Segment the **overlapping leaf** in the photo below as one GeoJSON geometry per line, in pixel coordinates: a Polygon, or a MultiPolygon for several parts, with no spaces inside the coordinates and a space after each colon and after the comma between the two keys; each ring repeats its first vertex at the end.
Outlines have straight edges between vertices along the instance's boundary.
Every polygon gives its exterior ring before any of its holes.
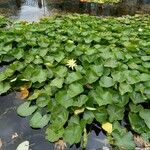
{"type": "Polygon", "coordinates": [[[75,14],[73,15],[56,16],[52,19],[44,18],[38,23],[29,24],[24,22],[16,23],[6,28],[11,22],[0,16],[0,64],[2,68],[0,68],[0,94],[4,94],[12,90],[18,90],[25,85],[29,86],[28,93],[30,90],[28,101],[18,107],[17,111],[19,115],[26,116],[33,115],[29,124],[35,128],[41,128],[49,124],[46,133],[46,138],[53,143],[61,138],[65,139],[67,143],[72,144],[80,142],[84,132],[84,141],[87,135],[86,124],[90,124],[95,120],[102,125],[109,122],[112,128],[109,132],[118,148],[130,149],[134,149],[133,136],[131,132],[127,132],[126,127],[122,128],[120,124],[121,120],[128,121],[127,115],[129,119],[129,126],[133,129],[127,129],[148,137],[150,125],[149,120],[150,80],[150,41],[149,43],[150,35],[150,15],[141,15],[121,17],[116,18],[112,17],[97,17],[85,15],[79,15],[75,14]],[[72,69],[67,66],[68,60],[74,60],[76,64],[72,69]]]}

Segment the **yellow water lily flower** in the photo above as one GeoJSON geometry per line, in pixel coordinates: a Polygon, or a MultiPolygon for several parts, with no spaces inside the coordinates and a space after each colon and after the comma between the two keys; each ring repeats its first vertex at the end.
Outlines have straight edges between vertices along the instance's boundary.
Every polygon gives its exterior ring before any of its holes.
{"type": "Polygon", "coordinates": [[[76,61],[77,60],[71,59],[67,61],[67,66],[73,70],[76,66],[77,66],[76,61]]]}
{"type": "Polygon", "coordinates": [[[112,133],[112,124],[108,122],[107,122],[103,124],[102,123],[102,127],[107,133],[111,134],[109,133],[112,133]]]}

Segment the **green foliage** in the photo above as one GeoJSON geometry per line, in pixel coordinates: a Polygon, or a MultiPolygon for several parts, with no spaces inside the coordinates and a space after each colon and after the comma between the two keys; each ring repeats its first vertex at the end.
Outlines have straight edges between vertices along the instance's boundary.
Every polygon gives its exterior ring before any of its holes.
{"type": "Polygon", "coordinates": [[[42,128],[47,125],[46,133],[46,137],[49,141],[54,142],[62,138],[69,144],[73,144],[82,141],[86,142],[86,125],[91,123],[95,120],[102,124],[109,122],[113,125],[113,130],[110,135],[113,139],[116,146],[126,149],[134,149],[135,145],[133,141],[132,131],[142,135],[147,139],[149,138],[150,122],[149,118],[150,114],[149,110],[150,92],[150,30],[150,15],[120,17],[116,18],[112,17],[97,17],[85,15],[75,15],[57,16],[51,19],[45,17],[38,23],[31,24],[23,22],[11,24],[7,19],[0,17],[0,65],[4,66],[0,72],[0,95],[19,88],[25,85],[29,85],[30,94],[26,102],[18,107],[17,112],[20,116],[31,116],[30,125],[34,128],[42,128]],[[129,119],[130,130],[120,126],[120,121],[129,119]],[[72,68],[67,65],[69,60],[75,60],[75,64],[69,64],[72,68]]]}
{"type": "Polygon", "coordinates": [[[24,103],[18,107],[17,112],[19,115],[25,117],[31,115],[37,108],[37,106],[36,105],[32,106],[30,106],[31,102],[26,102],[24,103]]]}
{"type": "Polygon", "coordinates": [[[40,112],[38,112],[34,113],[34,114],[30,121],[30,126],[34,128],[42,128],[47,125],[50,119],[48,116],[49,115],[46,115],[42,116],[40,112]]]}

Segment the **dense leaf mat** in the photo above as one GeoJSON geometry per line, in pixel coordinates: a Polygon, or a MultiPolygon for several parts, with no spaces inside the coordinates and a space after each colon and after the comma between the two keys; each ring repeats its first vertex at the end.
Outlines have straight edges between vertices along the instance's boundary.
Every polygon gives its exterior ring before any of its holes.
{"type": "Polygon", "coordinates": [[[14,23],[0,16],[0,62],[1,66],[0,79],[0,94],[8,93],[14,90],[21,91],[22,96],[27,99],[17,110],[18,114],[22,116],[27,116],[31,115],[30,125],[34,128],[42,128],[47,125],[46,137],[49,141],[54,142],[61,139],[70,144],[78,143],[81,141],[82,146],[86,146],[87,131],[86,128],[87,124],[96,123],[101,127],[101,125],[105,126],[110,143],[125,149],[134,149],[135,145],[133,138],[133,133],[141,135],[147,142],[150,137],[150,111],[149,107],[150,95],[150,15],[143,15],[129,16],[116,18],[110,17],[97,17],[85,15],[78,15],[57,16],[50,18],[44,18],[38,23],[16,22],[14,23]],[[107,129],[107,125],[112,125],[112,128],[107,129]],[[27,91],[30,92],[29,97],[27,91]]]}

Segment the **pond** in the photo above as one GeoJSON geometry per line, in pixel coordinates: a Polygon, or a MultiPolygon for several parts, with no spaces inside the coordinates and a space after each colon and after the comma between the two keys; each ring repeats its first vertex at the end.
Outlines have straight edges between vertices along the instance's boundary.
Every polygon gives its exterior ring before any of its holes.
{"type": "Polygon", "coordinates": [[[148,0],[125,0],[122,2],[114,5],[104,4],[91,3],[81,2],[78,0],[1,0],[0,3],[0,14],[12,17],[13,18],[30,21],[36,21],[43,16],[50,16],[55,14],[56,13],[76,12],[79,13],[87,13],[92,15],[117,16],[125,15],[130,14],[128,15],[133,15],[137,13],[150,13],[150,1],[148,0]]]}
{"type": "MultiPolygon", "coordinates": [[[[70,12],[83,13],[87,13],[92,15],[113,16],[120,16],[129,14],[133,15],[137,13],[146,13],[150,14],[150,0],[131,0],[127,0],[121,3],[113,5],[105,4],[87,3],[74,0],[62,1],[64,0],[0,0],[0,14],[7,16],[14,19],[30,21],[38,21],[41,17],[46,16],[51,16],[57,13],[65,13],[70,12]]],[[[44,139],[44,130],[34,130],[29,127],[28,120],[30,118],[22,118],[16,115],[16,107],[22,102],[17,100],[13,92],[9,95],[0,97],[0,103],[1,101],[0,110],[0,140],[2,140],[4,146],[4,150],[11,150],[15,149],[18,144],[25,140],[30,140],[32,150],[41,150],[43,147],[45,150],[52,149],[55,146],[44,139]]],[[[91,150],[102,149],[108,150],[109,145],[107,143],[105,136],[95,124],[93,124],[90,130],[92,130],[88,140],[87,150],[91,150]],[[93,130],[97,130],[97,134],[93,130]]],[[[71,149],[77,149],[74,145],[71,149]]]]}

